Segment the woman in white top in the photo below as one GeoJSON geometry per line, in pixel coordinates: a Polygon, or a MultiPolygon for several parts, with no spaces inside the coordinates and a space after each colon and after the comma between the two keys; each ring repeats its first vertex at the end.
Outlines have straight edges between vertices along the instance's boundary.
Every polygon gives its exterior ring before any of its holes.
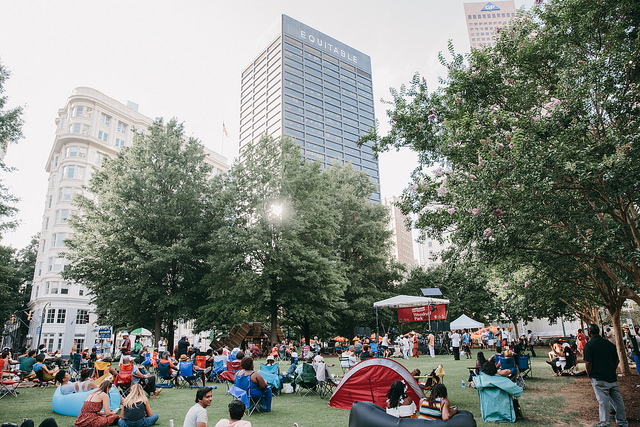
{"type": "Polygon", "coordinates": [[[349,368],[353,366],[357,363],[357,360],[355,354],[355,346],[351,346],[344,352],[343,352],[340,358],[341,362],[341,367],[345,368],[349,368]]]}
{"type": "Polygon", "coordinates": [[[392,384],[387,394],[386,409],[387,414],[400,418],[410,418],[414,416],[416,411],[416,406],[410,397],[406,395],[407,385],[402,381],[394,381],[392,384]]]}

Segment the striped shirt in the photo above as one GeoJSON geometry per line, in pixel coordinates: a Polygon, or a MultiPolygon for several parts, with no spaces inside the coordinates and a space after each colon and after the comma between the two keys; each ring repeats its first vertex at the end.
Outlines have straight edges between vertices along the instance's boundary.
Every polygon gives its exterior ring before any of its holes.
{"type": "Polygon", "coordinates": [[[421,404],[419,414],[419,418],[424,419],[428,419],[437,420],[442,419],[442,413],[441,409],[442,405],[442,398],[437,398],[432,402],[427,400],[423,400],[421,404]]]}

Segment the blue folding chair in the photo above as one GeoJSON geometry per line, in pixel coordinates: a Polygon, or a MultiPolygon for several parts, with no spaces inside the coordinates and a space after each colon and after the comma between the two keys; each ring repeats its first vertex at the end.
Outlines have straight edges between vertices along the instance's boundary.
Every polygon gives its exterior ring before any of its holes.
{"type": "Polygon", "coordinates": [[[523,379],[524,378],[528,378],[533,376],[532,373],[532,368],[530,359],[530,355],[524,355],[520,354],[518,358],[518,368],[523,379]]]}
{"type": "Polygon", "coordinates": [[[226,370],[225,364],[224,360],[221,359],[217,361],[214,360],[213,366],[212,368],[209,376],[212,382],[215,382],[222,383],[222,379],[219,377],[219,373],[220,374],[226,370]]]}
{"type": "Polygon", "coordinates": [[[240,376],[236,375],[234,383],[226,393],[229,394],[235,398],[242,401],[245,405],[246,410],[249,410],[250,406],[249,396],[250,384],[250,375],[240,376]]]}
{"type": "Polygon", "coordinates": [[[370,346],[370,352],[373,357],[379,357],[379,354],[378,343],[371,343],[370,346]]]}
{"type": "Polygon", "coordinates": [[[155,386],[162,388],[173,388],[173,378],[170,373],[170,362],[158,362],[158,377],[159,381],[155,386]]]}
{"type": "Polygon", "coordinates": [[[261,363],[259,372],[263,377],[268,385],[276,392],[279,392],[281,385],[281,380],[279,374],[279,364],[267,365],[261,363]]]}
{"type": "Polygon", "coordinates": [[[180,361],[178,365],[179,373],[179,387],[183,388],[197,387],[197,377],[194,372],[193,365],[193,361],[180,361]]]}

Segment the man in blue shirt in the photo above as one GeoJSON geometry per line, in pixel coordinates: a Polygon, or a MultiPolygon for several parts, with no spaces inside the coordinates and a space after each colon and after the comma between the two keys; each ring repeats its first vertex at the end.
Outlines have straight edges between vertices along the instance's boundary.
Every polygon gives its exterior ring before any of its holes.
{"type": "Polygon", "coordinates": [[[600,336],[599,326],[590,323],[588,331],[590,338],[584,349],[584,358],[586,365],[586,371],[595,393],[599,406],[599,424],[595,425],[601,427],[612,425],[609,418],[610,402],[616,412],[616,422],[619,427],[627,427],[628,425],[625,414],[624,404],[618,386],[616,368],[619,361],[615,345],[600,336]]]}

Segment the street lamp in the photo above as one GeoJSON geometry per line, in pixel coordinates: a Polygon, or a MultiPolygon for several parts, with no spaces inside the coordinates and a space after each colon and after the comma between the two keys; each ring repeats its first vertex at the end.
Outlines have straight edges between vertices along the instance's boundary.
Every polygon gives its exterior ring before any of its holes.
{"type": "Polygon", "coordinates": [[[46,313],[46,310],[49,305],[51,305],[51,302],[49,302],[45,304],[45,305],[42,312],[40,326],[38,335],[38,339],[36,349],[39,348],[41,337],[42,331],[42,327],[44,322],[44,318],[46,313]]]}

